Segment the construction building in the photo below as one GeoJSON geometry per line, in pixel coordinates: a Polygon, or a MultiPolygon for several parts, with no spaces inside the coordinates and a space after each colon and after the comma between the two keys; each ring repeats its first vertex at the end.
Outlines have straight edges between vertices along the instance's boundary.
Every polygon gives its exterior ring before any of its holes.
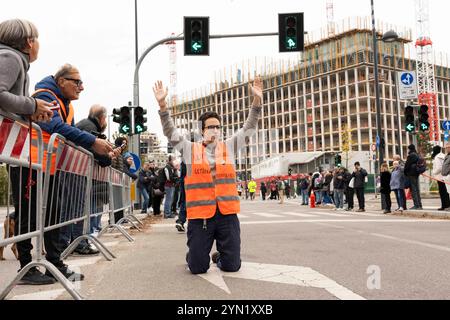
{"type": "MultiPolygon", "coordinates": [[[[255,74],[260,74],[264,81],[264,105],[258,128],[258,133],[251,138],[248,145],[236,158],[238,173],[246,172],[251,167],[273,157],[283,154],[307,152],[329,154],[330,159],[334,153],[341,152],[348,147],[351,160],[358,159],[368,170],[375,155],[372,150],[376,140],[376,113],[373,42],[370,19],[354,18],[336,26],[335,31],[331,36],[325,31],[317,35],[311,33],[306,37],[305,50],[296,61],[269,63],[265,60],[259,68],[256,64],[245,72],[245,66],[230,71],[228,77],[222,73],[214,88],[190,98],[179,97],[181,101],[171,109],[176,126],[184,131],[189,132],[196,129],[195,122],[205,111],[216,111],[221,115],[225,138],[242,128],[251,104],[247,83],[253,81],[255,74]]],[[[395,70],[416,70],[416,62],[411,53],[415,51],[412,41],[412,31],[378,23],[377,30],[379,39],[386,31],[394,29],[400,37],[393,43],[378,42],[382,120],[382,127],[385,144],[385,159],[390,160],[398,152],[406,159],[408,145],[414,142],[411,135],[404,130],[403,108],[412,101],[396,101],[395,70]],[[397,127],[402,128],[399,142],[397,138],[397,127]],[[397,121],[398,113],[401,117],[401,125],[397,121]]],[[[447,61],[440,55],[435,66],[437,98],[440,119],[450,119],[450,72],[447,61]]]]}

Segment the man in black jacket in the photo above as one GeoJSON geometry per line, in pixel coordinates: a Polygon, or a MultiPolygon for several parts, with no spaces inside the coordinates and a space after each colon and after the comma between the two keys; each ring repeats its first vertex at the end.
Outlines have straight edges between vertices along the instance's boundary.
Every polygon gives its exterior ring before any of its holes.
{"type": "Polygon", "coordinates": [[[422,205],[420,193],[419,180],[419,175],[417,172],[417,164],[419,160],[419,156],[414,145],[410,145],[408,148],[409,151],[404,171],[410,182],[411,192],[414,204],[414,207],[410,208],[410,210],[423,210],[422,205]]]}
{"type": "Polygon", "coordinates": [[[365,198],[364,194],[365,180],[368,175],[366,170],[361,168],[360,163],[356,161],[355,165],[355,169],[352,175],[354,179],[354,190],[357,196],[359,205],[359,210],[355,211],[358,212],[365,212],[365,198]]]}

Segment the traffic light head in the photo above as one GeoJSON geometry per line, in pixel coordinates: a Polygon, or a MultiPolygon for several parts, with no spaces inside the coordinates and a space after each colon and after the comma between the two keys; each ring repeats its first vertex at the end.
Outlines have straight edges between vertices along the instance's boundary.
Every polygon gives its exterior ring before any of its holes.
{"type": "Polygon", "coordinates": [[[336,156],[335,154],[335,167],[336,167],[340,168],[342,164],[342,159],[341,155],[337,154],[336,156]]]}
{"type": "Polygon", "coordinates": [[[184,55],[209,55],[209,17],[184,17],[184,55]]]}
{"type": "Polygon", "coordinates": [[[125,106],[120,109],[120,121],[119,132],[123,134],[130,134],[131,132],[131,122],[130,111],[130,107],[125,106]]]}
{"type": "Polygon", "coordinates": [[[134,132],[135,134],[139,134],[144,132],[147,131],[147,127],[145,126],[147,119],[145,116],[147,114],[147,110],[139,106],[135,108],[134,113],[134,122],[135,128],[134,132]]]}
{"type": "Polygon", "coordinates": [[[119,108],[114,108],[113,111],[113,122],[121,124],[120,123],[120,119],[121,109],[119,108]]]}
{"type": "Polygon", "coordinates": [[[428,106],[426,105],[421,105],[419,109],[419,126],[421,131],[425,131],[429,130],[430,127],[428,110],[429,110],[428,106]]]}
{"type": "Polygon", "coordinates": [[[412,106],[408,106],[404,108],[405,122],[405,127],[406,131],[410,133],[414,132],[416,128],[415,123],[414,110],[412,106]]]}
{"type": "Polygon", "coordinates": [[[298,52],[304,50],[304,17],[303,13],[288,13],[286,14],[279,14],[279,52],[298,52]]]}

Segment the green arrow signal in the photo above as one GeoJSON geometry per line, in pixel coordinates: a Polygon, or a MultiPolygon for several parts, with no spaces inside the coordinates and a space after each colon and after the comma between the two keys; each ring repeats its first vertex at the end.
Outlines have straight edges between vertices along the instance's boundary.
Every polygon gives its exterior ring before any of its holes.
{"type": "Polygon", "coordinates": [[[125,126],[122,126],[121,130],[125,133],[128,133],[130,129],[131,128],[127,125],[123,125],[125,126]]]}
{"type": "Polygon", "coordinates": [[[421,127],[422,131],[426,131],[430,128],[425,124],[421,124],[421,127]]]}
{"type": "Polygon", "coordinates": [[[139,133],[143,132],[143,128],[139,125],[137,125],[136,128],[137,133],[139,133]]]}
{"type": "Polygon", "coordinates": [[[295,48],[296,46],[296,44],[294,40],[290,39],[289,38],[287,42],[290,49],[291,48],[295,48]]]}
{"type": "Polygon", "coordinates": [[[193,50],[195,51],[199,51],[202,47],[203,46],[199,43],[197,42],[193,42],[195,43],[192,45],[193,50]]]}
{"type": "Polygon", "coordinates": [[[413,132],[415,127],[413,124],[409,124],[406,126],[406,130],[409,132],[413,132]]]}

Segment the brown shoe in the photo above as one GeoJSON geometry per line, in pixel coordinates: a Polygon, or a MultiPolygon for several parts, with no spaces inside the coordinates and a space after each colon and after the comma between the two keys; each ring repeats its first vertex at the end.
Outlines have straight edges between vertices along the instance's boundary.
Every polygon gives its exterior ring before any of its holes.
{"type": "Polygon", "coordinates": [[[366,211],[364,209],[360,209],[355,212],[357,212],[361,213],[366,211]]]}

